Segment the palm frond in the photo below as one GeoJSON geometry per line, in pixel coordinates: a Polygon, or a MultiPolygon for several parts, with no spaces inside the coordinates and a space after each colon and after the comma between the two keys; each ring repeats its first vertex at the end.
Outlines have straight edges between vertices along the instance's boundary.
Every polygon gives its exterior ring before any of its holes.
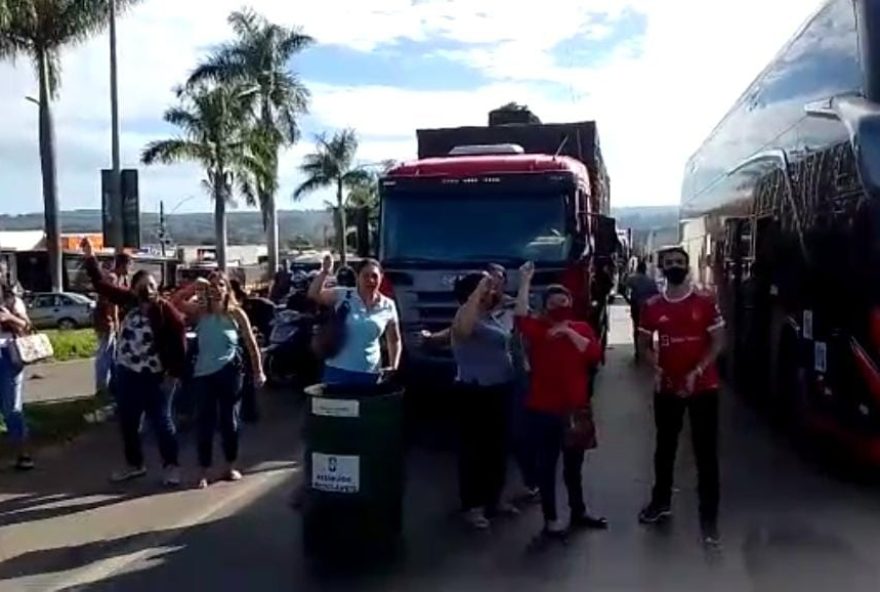
{"type": "Polygon", "coordinates": [[[170,164],[187,161],[197,162],[204,165],[210,162],[211,155],[204,145],[182,139],[171,139],[151,142],[146,146],[141,155],[142,164],[149,165],[157,163],[170,164]]]}
{"type": "Polygon", "coordinates": [[[316,42],[314,38],[303,33],[301,28],[297,27],[281,30],[282,35],[278,43],[278,52],[280,57],[286,62],[294,55],[313,45],[316,42]]]}
{"type": "Polygon", "coordinates": [[[308,178],[297,187],[293,194],[294,201],[298,201],[307,195],[321,189],[327,188],[334,184],[333,180],[319,175],[308,178]]]}

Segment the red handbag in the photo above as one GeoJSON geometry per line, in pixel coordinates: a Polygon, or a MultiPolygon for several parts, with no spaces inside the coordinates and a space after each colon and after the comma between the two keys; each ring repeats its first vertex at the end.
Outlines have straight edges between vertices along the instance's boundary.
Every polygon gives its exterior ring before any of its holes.
{"type": "Polygon", "coordinates": [[[564,443],[566,448],[580,450],[590,450],[597,447],[597,436],[591,407],[585,407],[570,414],[567,418],[564,443]]]}

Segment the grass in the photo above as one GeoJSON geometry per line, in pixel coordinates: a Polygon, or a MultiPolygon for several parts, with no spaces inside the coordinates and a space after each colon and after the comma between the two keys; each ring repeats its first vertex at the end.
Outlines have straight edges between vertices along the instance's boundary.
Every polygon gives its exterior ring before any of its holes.
{"type": "Polygon", "coordinates": [[[51,342],[53,347],[55,361],[65,361],[79,359],[89,358],[94,356],[97,349],[97,337],[93,329],[88,329],[66,330],[51,330],[45,331],[51,342]]]}
{"type": "MultiPolygon", "coordinates": [[[[106,415],[104,411],[108,405],[108,398],[100,395],[89,398],[57,403],[25,405],[24,413],[30,434],[30,444],[33,449],[70,442],[87,430],[90,425],[104,421],[106,415]]],[[[12,453],[10,447],[0,447],[0,459],[7,459],[12,453]]],[[[0,435],[5,431],[5,426],[0,425],[0,435]]]]}

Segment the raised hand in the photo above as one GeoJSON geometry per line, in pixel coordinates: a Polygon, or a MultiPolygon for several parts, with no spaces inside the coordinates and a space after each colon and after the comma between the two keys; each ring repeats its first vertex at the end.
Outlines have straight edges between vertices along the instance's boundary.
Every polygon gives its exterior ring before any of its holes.
{"type": "Polygon", "coordinates": [[[326,253],[323,258],[322,263],[322,272],[330,274],[333,271],[334,261],[332,254],[326,253]]]}
{"type": "Polygon", "coordinates": [[[535,271],[535,266],[533,262],[529,261],[521,266],[519,271],[520,273],[521,281],[529,282],[533,279],[535,271]]]}
{"type": "Polygon", "coordinates": [[[94,254],[94,249],[93,245],[91,241],[88,237],[84,237],[80,243],[80,247],[86,258],[92,257],[94,254]]]}

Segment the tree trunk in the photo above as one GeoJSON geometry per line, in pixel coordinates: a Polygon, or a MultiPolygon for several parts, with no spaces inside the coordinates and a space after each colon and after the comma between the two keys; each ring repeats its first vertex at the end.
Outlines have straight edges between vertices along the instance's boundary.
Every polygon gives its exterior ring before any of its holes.
{"type": "MultiPolygon", "coordinates": [[[[274,191],[271,195],[267,193],[261,197],[261,205],[264,211],[266,226],[267,253],[269,277],[272,278],[278,269],[280,256],[279,251],[279,230],[277,206],[274,191]]],[[[274,128],[271,107],[268,96],[262,96],[262,125],[268,134],[272,134],[274,128]]],[[[272,164],[272,179],[277,185],[278,173],[278,151],[276,147],[272,164]]]]}
{"type": "Polygon", "coordinates": [[[44,206],[44,215],[46,240],[52,291],[63,291],[63,267],[60,236],[60,220],[59,215],[54,128],[51,110],[51,95],[49,84],[48,57],[43,49],[39,49],[37,57],[39,80],[39,140],[44,206]]]}
{"type": "Polygon", "coordinates": [[[227,271],[227,239],[226,201],[228,195],[226,173],[218,173],[214,181],[214,192],[215,212],[214,216],[215,228],[215,241],[216,257],[218,268],[222,271],[227,271]]]}
{"type": "Polygon", "coordinates": [[[341,179],[337,181],[337,241],[337,249],[339,253],[341,265],[347,265],[347,241],[346,232],[347,228],[346,215],[344,204],[343,184],[341,179]]]}
{"type": "Polygon", "coordinates": [[[266,234],[269,278],[274,277],[275,272],[278,270],[280,262],[279,228],[277,212],[277,206],[274,195],[267,195],[263,197],[266,219],[266,234]]]}

